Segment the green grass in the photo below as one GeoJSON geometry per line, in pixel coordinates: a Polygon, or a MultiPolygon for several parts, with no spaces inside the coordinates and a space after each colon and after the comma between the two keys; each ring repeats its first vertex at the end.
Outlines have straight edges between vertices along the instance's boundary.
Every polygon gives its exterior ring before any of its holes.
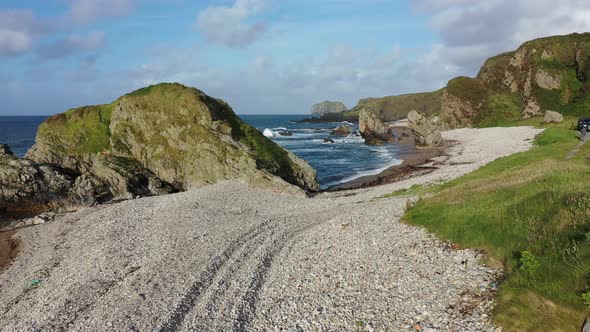
{"type": "Polygon", "coordinates": [[[522,102],[518,96],[502,94],[498,94],[489,97],[483,105],[483,109],[475,120],[478,127],[492,127],[514,122],[519,121],[522,113],[522,102]]]}
{"type": "Polygon", "coordinates": [[[112,113],[114,109],[114,104],[104,104],[106,105],[88,106],[72,109],[64,113],[52,117],[40,126],[38,135],[47,138],[49,141],[54,143],[54,147],[59,148],[64,152],[71,155],[77,155],[97,153],[109,149],[110,144],[109,140],[110,136],[110,131],[109,127],[112,113]]]}
{"type": "Polygon", "coordinates": [[[368,98],[359,100],[358,104],[352,109],[344,113],[344,116],[348,118],[356,116],[357,118],[361,109],[366,108],[370,109],[383,121],[394,121],[405,118],[410,110],[416,110],[423,113],[430,114],[434,114],[440,112],[443,89],[432,92],[407,94],[394,96],[389,96],[378,98],[368,98]]]}
{"type": "Polygon", "coordinates": [[[480,81],[476,79],[460,76],[462,77],[457,77],[449,81],[447,87],[447,91],[451,94],[462,99],[467,100],[475,107],[476,107],[485,101],[489,94],[490,93],[486,87],[482,85],[480,81]]]}
{"type": "Polygon", "coordinates": [[[429,190],[438,194],[417,202],[406,214],[405,221],[411,224],[423,226],[442,237],[462,246],[486,250],[489,257],[503,262],[508,278],[501,284],[494,320],[507,331],[572,331],[577,330],[588,311],[582,300],[581,294],[590,290],[590,165],[585,157],[590,153],[590,143],[583,147],[576,157],[568,161],[564,160],[565,155],[577,145],[578,141],[575,133],[566,122],[549,128],[537,138],[533,149],[497,160],[478,170],[462,177],[429,190]],[[527,254],[522,258],[525,251],[531,253],[533,258],[527,254]],[[534,261],[538,262],[538,268],[534,268],[534,261]]]}

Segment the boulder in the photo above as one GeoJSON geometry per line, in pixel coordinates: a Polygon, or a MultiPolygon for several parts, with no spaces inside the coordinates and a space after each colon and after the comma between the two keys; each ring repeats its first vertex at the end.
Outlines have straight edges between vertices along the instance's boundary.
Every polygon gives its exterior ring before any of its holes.
{"type": "Polygon", "coordinates": [[[563,120],[563,115],[557,112],[548,110],[549,111],[546,111],[544,118],[544,123],[561,123],[563,120]]]}
{"type": "Polygon", "coordinates": [[[431,147],[440,146],[443,142],[442,136],[440,131],[438,127],[427,117],[425,115],[421,114],[414,110],[413,110],[408,113],[408,125],[414,136],[415,140],[417,146],[424,147],[431,147]]]}
{"type": "Polygon", "coordinates": [[[324,143],[332,143],[332,144],[336,142],[332,139],[330,138],[324,138],[324,143]]]}
{"type": "Polygon", "coordinates": [[[351,128],[348,126],[344,125],[340,125],[333,130],[331,131],[330,135],[337,136],[347,136],[351,134],[351,128]]]}
{"type": "Polygon", "coordinates": [[[324,102],[319,103],[312,106],[311,111],[312,115],[322,115],[332,113],[341,113],[347,111],[348,109],[343,103],[339,102],[328,101],[324,101],[324,102]]]}
{"type": "Polygon", "coordinates": [[[280,131],[277,133],[281,136],[293,136],[293,132],[291,131],[280,131]]]}
{"type": "Polygon", "coordinates": [[[384,124],[373,112],[367,109],[362,109],[359,114],[359,128],[361,135],[365,140],[365,144],[373,145],[387,143],[391,143],[395,141],[395,137],[389,127],[384,124]]]}
{"type": "MultiPolygon", "coordinates": [[[[26,155],[37,162],[57,164],[76,173],[88,175],[107,185],[113,197],[124,198],[168,193],[172,191],[185,190],[225,180],[238,180],[260,187],[280,187],[286,190],[294,185],[309,191],[319,190],[315,171],[307,163],[286,151],[237,117],[229,105],[220,99],[213,98],[196,89],[177,84],[159,84],[141,89],[121,97],[111,104],[82,107],[51,117],[40,126],[34,147],[26,155]]],[[[79,190],[86,191],[91,182],[85,181],[79,190]]]]}

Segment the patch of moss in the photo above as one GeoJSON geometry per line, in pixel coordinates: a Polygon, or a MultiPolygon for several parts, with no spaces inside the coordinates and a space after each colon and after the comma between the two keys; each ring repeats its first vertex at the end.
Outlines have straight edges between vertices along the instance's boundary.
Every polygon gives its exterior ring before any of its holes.
{"type": "Polygon", "coordinates": [[[108,150],[110,144],[109,140],[110,136],[110,132],[109,127],[112,113],[114,109],[114,104],[104,104],[106,105],[88,106],[72,109],[62,114],[54,116],[40,126],[38,133],[38,137],[42,140],[46,140],[52,144],[52,147],[65,153],[72,155],[90,154],[108,150]]]}
{"type": "Polygon", "coordinates": [[[519,120],[522,112],[522,102],[520,97],[516,95],[496,94],[489,97],[484,104],[481,112],[479,112],[475,122],[478,127],[492,127],[502,125],[511,122],[515,122],[519,120]]]}
{"type": "Polygon", "coordinates": [[[480,80],[462,76],[453,79],[449,81],[447,87],[447,91],[451,94],[462,99],[467,100],[473,105],[476,106],[484,102],[490,93],[486,87],[482,84],[480,80]]]}
{"type": "Polygon", "coordinates": [[[423,113],[430,114],[434,114],[440,112],[443,89],[432,92],[407,94],[394,96],[388,96],[380,98],[371,98],[361,99],[355,107],[349,111],[344,113],[345,117],[350,117],[355,116],[358,120],[358,115],[361,109],[366,108],[371,109],[382,121],[394,121],[404,119],[411,110],[416,110],[423,113]]]}

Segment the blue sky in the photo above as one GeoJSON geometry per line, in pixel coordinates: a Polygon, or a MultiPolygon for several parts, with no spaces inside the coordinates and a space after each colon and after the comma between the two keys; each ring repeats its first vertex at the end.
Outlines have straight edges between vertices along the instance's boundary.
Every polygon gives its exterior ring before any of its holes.
{"type": "Polygon", "coordinates": [[[513,49],[526,40],[537,37],[590,30],[590,3],[580,0],[564,0],[557,8],[552,0],[491,0],[487,1],[441,0],[388,1],[384,0],[230,0],[193,1],[181,0],[3,0],[0,6],[0,77],[2,81],[0,115],[16,115],[55,114],[77,106],[110,102],[125,93],[150,84],[175,81],[198,88],[211,95],[228,101],[237,113],[308,113],[312,104],[326,99],[343,101],[350,108],[361,98],[434,90],[443,86],[448,79],[460,75],[475,75],[484,59],[497,53],[513,49]]]}

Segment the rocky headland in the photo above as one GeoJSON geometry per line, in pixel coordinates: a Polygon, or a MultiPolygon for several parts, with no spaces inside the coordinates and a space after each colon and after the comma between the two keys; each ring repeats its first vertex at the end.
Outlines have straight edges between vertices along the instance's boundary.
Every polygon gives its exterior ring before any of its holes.
{"type": "Polygon", "coordinates": [[[317,191],[316,173],[307,163],[279,146],[237,117],[229,105],[221,100],[207,96],[202,91],[177,84],[159,84],[130,93],[109,104],[76,108],[49,118],[39,128],[35,144],[23,159],[14,156],[4,146],[0,155],[0,208],[4,211],[24,210],[39,211],[56,205],[77,204],[89,205],[114,199],[158,195],[187,190],[226,180],[236,180],[254,186],[292,194],[317,191]]]}

